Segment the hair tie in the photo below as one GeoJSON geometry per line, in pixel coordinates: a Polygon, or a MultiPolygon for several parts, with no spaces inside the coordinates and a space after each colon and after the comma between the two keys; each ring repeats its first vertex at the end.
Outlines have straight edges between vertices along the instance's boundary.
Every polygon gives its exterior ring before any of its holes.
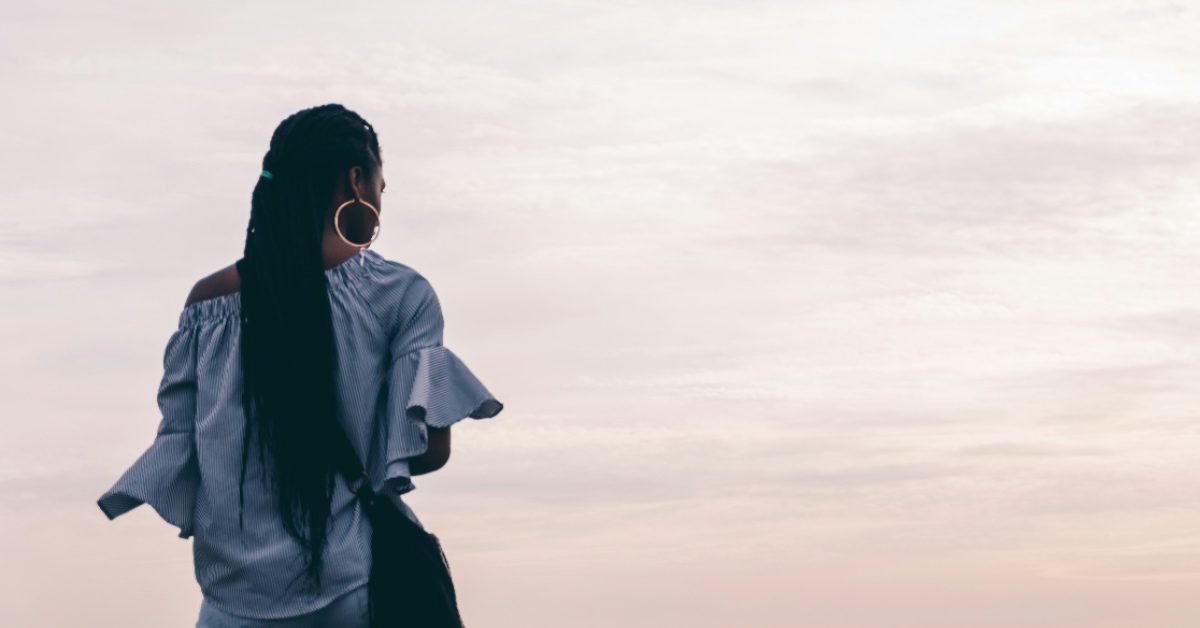
{"type": "Polygon", "coordinates": [[[266,178],[269,179],[273,179],[273,174],[268,171],[264,169],[261,174],[261,176],[266,178]]]}

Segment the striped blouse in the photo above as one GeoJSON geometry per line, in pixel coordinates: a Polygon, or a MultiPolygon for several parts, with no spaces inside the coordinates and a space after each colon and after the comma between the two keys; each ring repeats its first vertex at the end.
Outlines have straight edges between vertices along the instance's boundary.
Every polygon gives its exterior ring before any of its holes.
{"type": "MultiPolygon", "coordinates": [[[[193,544],[194,571],[206,601],[231,614],[260,619],[287,617],[312,612],[367,582],[370,565],[370,525],[342,479],[336,483],[320,592],[304,593],[301,547],[286,533],[262,479],[264,471],[256,455],[247,457],[243,531],[238,528],[238,489],[245,418],[241,405],[239,292],[187,305],[166,347],[158,401],[162,417],[152,444],[97,502],[110,520],[146,502],[193,544]]],[[[429,281],[412,268],[366,249],[325,272],[339,360],[337,377],[340,416],[360,459],[364,460],[375,490],[388,493],[415,522],[416,518],[399,497],[413,488],[407,461],[427,451],[427,426],[446,427],[468,417],[480,419],[496,416],[504,407],[453,352],[443,345],[443,318],[438,299],[429,281]]]]}

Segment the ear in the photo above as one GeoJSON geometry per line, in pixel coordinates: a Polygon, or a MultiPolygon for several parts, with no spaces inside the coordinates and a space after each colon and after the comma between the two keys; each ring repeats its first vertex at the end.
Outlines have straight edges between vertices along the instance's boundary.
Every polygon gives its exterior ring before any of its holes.
{"type": "Polygon", "coordinates": [[[361,198],[361,193],[368,183],[364,172],[361,166],[355,165],[350,168],[348,172],[348,182],[350,189],[348,190],[351,194],[355,194],[361,198]]]}

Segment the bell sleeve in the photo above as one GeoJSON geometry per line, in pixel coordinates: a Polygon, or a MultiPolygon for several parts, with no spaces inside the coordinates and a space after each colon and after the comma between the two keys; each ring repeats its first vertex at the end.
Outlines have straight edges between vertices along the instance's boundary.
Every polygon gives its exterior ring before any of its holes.
{"type": "Polygon", "coordinates": [[[197,331],[195,327],[181,325],[168,341],[164,354],[164,372],[159,388],[157,398],[162,417],[154,440],[144,452],[97,502],[100,509],[111,520],[147,502],[166,521],[180,530],[179,538],[192,537],[195,500],[200,480],[195,444],[196,374],[195,344],[197,331]]]}
{"type": "Polygon", "coordinates": [[[391,364],[388,380],[389,392],[384,421],[386,437],[386,461],[384,483],[400,477],[401,493],[411,489],[408,459],[424,454],[428,448],[428,427],[446,428],[466,418],[481,419],[494,417],[502,411],[503,405],[452,350],[443,345],[444,318],[437,295],[427,280],[421,278],[409,289],[396,326],[390,338],[391,364]]]}

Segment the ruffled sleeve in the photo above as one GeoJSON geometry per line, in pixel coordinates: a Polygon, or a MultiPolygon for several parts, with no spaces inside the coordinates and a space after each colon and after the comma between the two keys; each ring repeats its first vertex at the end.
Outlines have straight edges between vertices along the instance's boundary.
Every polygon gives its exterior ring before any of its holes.
{"type": "Polygon", "coordinates": [[[157,398],[162,417],[153,442],[113,486],[98,499],[98,505],[110,521],[146,502],[166,521],[180,529],[179,538],[192,537],[195,500],[200,480],[195,444],[196,378],[195,341],[196,327],[184,325],[181,316],[181,325],[168,341],[164,355],[164,371],[157,398]]]}
{"type": "Polygon", "coordinates": [[[379,490],[384,482],[404,478],[391,484],[400,492],[410,491],[408,459],[424,454],[428,447],[427,427],[446,428],[466,418],[482,419],[493,417],[501,412],[503,405],[456,354],[443,345],[444,318],[437,295],[428,281],[421,276],[407,291],[397,325],[390,338],[392,361],[388,379],[389,392],[384,419],[386,439],[386,465],[384,478],[375,489],[379,490]]]}

